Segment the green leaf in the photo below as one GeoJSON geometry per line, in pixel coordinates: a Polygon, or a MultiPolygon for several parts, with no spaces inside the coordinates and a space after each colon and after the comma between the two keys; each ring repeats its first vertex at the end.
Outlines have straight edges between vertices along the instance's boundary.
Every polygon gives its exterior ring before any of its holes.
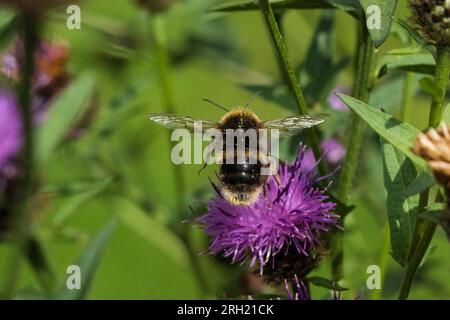
{"type": "MultiPolygon", "coordinates": [[[[339,9],[347,12],[353,16],[357,17],[358,7],[354,0],[317,0],[313,1],[309,0],[271,0],[270,2],[274,11],[279,11],[289,9],[339,9]]],[[[247,0],[245,1],[236,1],[213,7],[210,11],[221,12],[246,11],[259,10],[259,4],[257,0],[247,0]]]]}
{"type": "Polygon", "coordinates": [[[341,286],[337,283],[333,281],[329,280],[325,278],[319,277],[310,277],[306,279],[306,280],[316,286],[325,288],[337,291],[347,291],[348,289],[341,286]]]}
{"type": "Polygon", "coordinates": [[[95,76],[91,73],[84,73],[69,86],[61,95],[56,98],[49,111],[47,121],[37,129],[36,152],[36,158],[38,163],[42,165],[48,160],[53,150],[62,142],[70,128],[83,113],[87,106],[87,103],[93,91],[95,83],[95,76]]]}
{"type": "Polygon", "coordinates": [[[423,74],[427,74],[432,75],[435,73],[435,62],[434,58],[431,54],[427,53],[416,53],[400,54],[389,54],[383,57],[379,65],[377,75],[381,77],[391,72],[392,71],[399,70],[423,74]]]}
{"type": "MultiPolygon", "coordinates": [[[[188,261],[189,261],[185,246],[177,236],[176,234],[147,214],[131,202],[125,199],[114,200],[114,206],[120,214],[121,221],[137,234],[154,246],[160,250],[169,257],[177,264],[183,267],[188,267],[188,261]]],[[[152,215],[158,215],[156,213],[152,215]]]]}
{"type": "Polygon", "coordinates": [[[292,96],[288,91],[285,85],[280,83],[275,83],[270,85],[243,85],[243,87],[253,93],[258,92],[261,97],[267,100],[272,101],[294,112],[298,112],[298,109],[296,105],[295,101],[292,96]]]}
{"type": "MultiPolygon", "coordinates": [[[[299,79],[304,90],[304,94],[310,104],[318,102],[323,104],[336,84],[337,75],[348,66],[349,60],[346,56],[339,61],[335,62],[332,56],[333,48],[333,39],[334,37],[333,30],[335,18],[333,12],[325,11],[322,15],[317,25],[313,39],[309,47],[307,56],[304,62],[298,69],[299,79]]],[[[252,92],[259,92],[263,98],[277,103],[282,106],[297,113],[298,109],[296,106],[295,101],[283,83],[274,83],[269,85],[243,85],[243,87],[252,92]]]]}
{"type": "Polygon", "coordinates": [[[341,94],[338,95],[346,105],[353,111],[376,132],[399,150],[407,155],[414,163],[423,168],[426,167],[426,161],[412,153],[411,149],[414,139],[420,132],[420,131],[407,123],[399,121],[390,115],[374,108],[355,98],[341,94]]]}
{"type": "Polygon", "coordinates": [[[385,41],[389,36],[392,24],[392,17],[394,16],[397,5],[397,0],[360,0],[361,5],[363,8],[366,16],[367,26],[371,37],[373,41],[376,48],[380,47],[385,41]]]}
{"type": "Polygon", "coordinates": [[[409,185],[405,191],[405,196],[411,196],[420,193],[436,184],[436,182],[435,178],[433,174],[429,172],[424,170],[419,173],[413,182],[409,185]]]}
{"type": "Polygon", "coordinates": [[[11,40],[17,28],[17,16],[13,11],[2,8],[0,12],[0,48],[2,47],[11,40]]]}
{"type": "Polygon", "coordinates": [[[425,263],[431,256],[436,250],[437,248],[437,246],[430,246],[425,253],[423,258],[422,259],[421,263],[419,265],[418,269],[422,267],[425,263]]]}
{"type": "Polygon", "coordinates": [[[450,123],[450,109],[449,104],[447,104],[444,109],[444,111],[442,115],[442,121],[447,122],[445,123],[450,123]]]}
{"type": "Polygon", "coordinates": [[[60,227],[64,225],[67,220],[68,220],[78,207],[84,204],[92,198],[97,195],[105,189],[111,182],[113,178],[110,178],[103,181],[92,184],[89,189],[79,193],[70,197],[65,200],[63,206],[58,210],[53,219],[52,222],[53,227],[60,227]]]}
{"type": "Polygon", "coordinates": [[[450,211],[446,203],[435,203],[430,206],[426,208],[426,211],[419,214],[419,217],[437,224],[441,226],[446,234],[450,242],[450,211]]]}
{"type": "Polygon", "coordinates": [[[339,199],[329,192],[327,192],[327,194],[330,198],[330,200],[336,204],[336,207],[334,211],[341,217],[345,217],[347,215],[355,209],[355,205],[348,206],[346,205],[342,202],[339,199]]]}
{"type": "Polygon", "coordinates": [[[37,278],[42,288],[46,294],[50,294],[54,288],[56,278],[53,269],[50,264],[48,257],[44,248],[39,240],[35,237],[30,237],[27,241],[26,251],[25,254],[29,263],[37,278]]]}
{"type": "Polygon", "coordinates": [[[345,69],[349,62],[349,59],[345,57],[336,63],[333,58],[333,46],[335,19],[335,11],[324,11],[318,23],[310,45],[304,62],[299,72],[299,78],[304,89],[304,93],[308,101],[312,104],[316,102],[324,103],[335,85],[337,77],[342,70],[345,69]]]}
{"type": "Polygon", "coordinates": [[[440,87],[436,82],[434,78],[429,77],[425,77],[421,79],[420,79],[419,83],[422,90],[427,93],[433,96],[434,97],[439,97],[443,95],[442,91],[440,87]]]}
{"type": "Polygon", "coordinates": [[[435,203],[430,206],[427,207],[425,212],[421,212],[419,215],[420,218],[439,224],[442,222],[447,212],[447,205],[444,203],[442,203],[438,202],[440,203],[435,203]]]}
{"type": "Polygon", "coordinates": [[[369,104],[389,112],[392,110],[397,110],[398,107],[403,101],[405,83],[405,79],[404,75],[399,74],[394,77],[390,77],[379,83],[377,83],[377,86],[372,90],[369,102],[369,104]]]}
{"type": "Polygon", "coordinates": [[[381,146],[383,155],[384,183],[387,195],[386,203],[390,233],[392,253],[393,258],[401,265],[404,266],[406,261],[415,222],[419,201],[419,195],[414,195],[409,197],[405,196],[407,187],[413,182],[417,175],[416,169],[412,161],[399,151],[391,144],[381,138],[381,146]]]}
{"type": "Polygon", "coordinates": [[[54,297],[59,300],[80,300],[86,298],[87,295],[94,278],[98,266],[106,249],[108,243],[118,223],[117,217],[113,217],[103,228],[90,242],[79,257],[74,264],[80,268],[81,272],[81,289],[68,290],[65,279],[64,282],[54,297]]]}
{"type": "Polygon", "coordinates": [[[406,22],[400,19],[393,17],[392,19],[396,22],[407,31],[412,40],[416,43],[421,47],[427,50],[436,58],[436,50],[434,46],[426,41],[416,30],[416,29],[412,27],[406,22]]]}

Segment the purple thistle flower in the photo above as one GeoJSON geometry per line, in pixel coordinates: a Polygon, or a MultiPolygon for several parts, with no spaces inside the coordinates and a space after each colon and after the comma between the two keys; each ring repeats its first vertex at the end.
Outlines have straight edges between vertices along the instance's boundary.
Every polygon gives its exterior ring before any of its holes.
{"type": "Polygon", "coordinates": [[[340,111],[348,111],[348,107],[341,101],[341,99],[336,95],[340,93],[344,94],[348,94],[349,92],[347,88],[341,86],[337,86],[329,96],[328,99],[328,103],[331,108],[340,111]]]}
{"type": "MultiPolygon", "coordinates": [[[[335,168],[339,166],[343,160],[346,154],[346,150],[345,146],[340,143],[337,139],[333,138],[329,138],[323,141],[322,141],[320,145],[320,149],[322,153],[323,161],[332,167],[335,168]]],[[[304,167],[311,169],[316,167],[317,163],[312,150],[308,149],[305,154],[304,159],[305,164],[304,167]]]]}
{"type": "Polygon", "coordinates": [[[17,101],[15,95],[5,90],[0,90],[0,164],[0,180],[3,180],[7,174],[8,168],[11,167],[13,158],[19,153],[22,143],[22,126],[21,117],[17,101]]]}
{"type": "Polygon", "coordinates": [[[320,233],[325,232],[337,224],[338,216],[331,214],[336,205],[315,185],[323,178],[317,177],[315,168],[306,168],[304,159],[305,147],[299,147],[296,161],[292,164],[287,163],[280,165],[279,174],[282,186],[278,186],[274,177],[269,177],[267,199],[262,193],[255,204],[248,206],[234,206],[225,201],[220,195],[209,203],[207,214],[198,219],[204,225],[206,233],[212,237],[209,249],[211,253],[216,254],[222,252],[225,257],[231,257],[233,263],[237,262],[242,263],[250,256],[250,267],[254,266],[258,261],[262,275],[264,266],[278,255],[286,255],[290,249],[295,250],[297,254],[307,256],[316,244],[320,244],[320,233]]]}

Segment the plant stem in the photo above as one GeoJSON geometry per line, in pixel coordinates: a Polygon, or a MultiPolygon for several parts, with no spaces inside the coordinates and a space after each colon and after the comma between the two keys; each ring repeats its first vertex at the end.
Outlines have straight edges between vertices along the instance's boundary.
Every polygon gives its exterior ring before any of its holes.
{"type": "Polygon", "coordinates": [[[427,221],[419,242],[413,255],[410,260],[407,264],[405,268],[405,274],[402,282],[398,300],[405,300],[407,299],[414,279],[418,269],[429,246],[434,235],[437,225],[433,222],[427,221]]]}
{"type": "Polygon", "coordinates": [[[429,127],[438,127],[440,123],[442,118],[442,114],[445,108],[444,100],[445,100],[447,85],[450,73],[450,48],[444,47],[438,47],[437,50],[436,73],[435,78],[435,83],[439,90],[439,95],[433,97],[432,103],[430,111],[429,122],[429,127]]]}
{"type": "MultiPolygon", "coordinates": [[[[287,48],[282,35],[272,8],[268,0],[258,0],[267,26],[270,32],[276,51],[277,57],[283,74],[288,87],[293,94],[298,108],[301,115],[306,115],[309,113],[307,105],[298,80],[296,76],[288,55],[287,48]]],[[[312,150],[317,160],[321,158],[319,145],[316,128],[312,128],[307,131],[308,142],[312,150]]],[[[325,170],[323,160],[318,164],[319,173],[323,175],[325,174],[325,170]]]]}
{"type": "MultiPolygon", "coordinates": [[[[408,298],[411,287],[418,269],[427,251],[436,230],[436,223],[417,217],[405,268],[405,274],[400,288],[399,299],[404,301],[408,298]]],[[[429,123],[429,127],[438,127],[442,119],[442,114],[445,108],[445,100],[448,81],[450,74],[450,48],[446,47],[437,47],[437,51],[435,83],[439,91],[439,96],[434,94],[430,110],[429,123]]],[[[427,206],[428,200],[429,190],[426,190],[420,194],[419,205],[419,214],[427,206]]]]}
{"type": "Polygon", "coordinates": [[[34,53],[37,42],[37,22],[33,16],[22,15],[21,19],[24,46],[23,49],[23,64],[21,74],[21,81],[18,89],[18,93],[21,109],[21,114],[23,129],[23,136],[22,157],[23,161],[22,174],[16,186],[17,190],[13,196],[11,207],[13,211],[13,224],[15,228],[13,236],[13,242],[14,246],[11,255],[7,268],[2,295],[3,299],[11,299],[14,293],[19,273],[22,256],[26,253],[28,240],[30,233],[30,214],[31,204],[34,186],[33,171],[34,164],[33,157],[33,125],[32,120],[31,97],[32,83],[34,67],[34,53]]]}
{"type": "MultiPolygon", "coordinates": [[[[350,127],[347,138],[347,155],[341,170],[337,193],[337,198],[345,204],[349,204],[350,196],[359,161],[361,148],[363,142],[365,125],[363,121],[353,112],[350,121],[350,127]]],[[[360,19],[360,30],[359,39],[357,45],[357,65],[353,96],[364,102],[368,102],[374,79],[372,74],[374,59],[375,48],[369,34],[366,25],[365,19],[360,19]]],[[[343,234],[342,230],[336,230],[333,235],[331,241],[332,277],[334,281],[338,281],[343,278],[343,234]]],[[[342,216],[341,221],[342,227],[344,224],[344,220],[342,216]]]]}
{"type": "MultiPolygon", "coordinates": [[[[156,15],[152,17],[153,21],[153,29],[155,37],[155,46],[157,58],[157,65],[159,80],[159,84],[163,102],[166,110],[169,113],[175,113],[172,90],[170,80],[170,59],[167,47],[164,21],[164,17],[156,15]]],[[[207,295],[208,289],[207,284],[202,272],[200,264],[198,260],[198,255],[193,250],[189,229],[190,225],[184,223],[180,232],[180,237],[187,249],[192,269],[197,280],[198,285],[203,295],[207,295]]],[[[186,199],[185,182],[182,169],[179,165],[174,165],[174,184],[176,189],[177,209],[178,213],[186,212],[186,207],[185,203],[186,199]]]]}
{"type": "Polygon", "coordinates": [[[400,113],[400,120],[405,121],[407,121],[408,114],[408,110],[411,102],[411,100],[413,97],[413,83],[414,77],[413,73],[407,72],[405,76],[405,80],[403,96],[401,108],[400,113]]]}
{"type": "Polygon", "coordinates": [[[36,237],[30,236],[27,242],[26,253],[27,259],[35,274],[37,279],[48,298],[50,298],[56,283],[56,278],[53,270],[48,259],[44,248],[40,242],[36,237]]]}

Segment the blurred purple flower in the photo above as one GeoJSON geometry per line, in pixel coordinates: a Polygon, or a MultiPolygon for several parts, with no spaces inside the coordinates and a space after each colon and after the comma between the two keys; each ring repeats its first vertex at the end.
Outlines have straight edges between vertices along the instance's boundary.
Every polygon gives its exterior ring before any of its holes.
{"type": "MultiPolygon", "coordinates": [[[[33,80],[32,101],[32,105],[34,121],[36,125],[40,124],[45,120],[50,100],[66,85],[68,78],[65,68],[68,57],[68,52],[65,46],[58,44],[52,44],[40,40],[35,56],[36,72],[33,80]]],[[[0,191],[7,180],[13,177],[17,171],[18,167],[12,161],[20,151],[22,143],[22,123],[19,106],[15,93],[0,88],[0,191]]],[[[11,50],[2,56],[1,63],[1,72],[10,80],[15,83],[19,82],[20,78],[22,54],[22,44],[18,39],[11,50]]]]}
{"type": "Polygon", "coordinates": [[[347,88],[341,86],[337,86],[329,96],[328,99],[328,103],[331,108],[336,110],[343,111],[348,111],[348,107],[341,101],[341,99],[336,95],[341,93],[344,94],[349,94],[349,92],[347,88]]]}
{"type": "MultiPolygon", "coordinates": [[[[340,143],[337,139],[333,138],[329,138],[321,142],[320,147],[322,153],[323,161],[332,167],[336,167],[340,165],[346,154],[346,150],[345,146],[340,143]]],[[[310,170],[316,167],[317,163],[314,157],[313,151],[310,149],[308,149],[305,154],[304,159],[305,164],[304,166],[310,170]]]]}
{"type": "MultiPolygon", "coordinates": [[[[45,120],[48,107],[52,98],[60,92],[66,85],[69,77],[66,71],[66,66],[69,56],[66,46],[58,43],[51,43],[41,40],[38,45],[35,55],[35,62],[36,68],[33,83],[33,89],[32,106],[34,114],[34,119],[36,123],[41,123],[45,120]]],[[[21,41],[17,40],[11,51],[2,56],[2,72],[6,77],[14,82],[20,81],[20,75],[22,63],[22,54],[23,50],[21,41]]]]}
{"type": "Polygon", "coordinates": [[[292,164],[285,163],[280,166],[279,173],[282,186],[280,187],[273,177],[269,177],[267,198],[262,194],[257,202],[250,206],[234,206],[225,201],[220,195],[209,203],[207,214],[199,218],[199,222],[205,227],[206,233],[212,237],[209,249],[211,253],[216,254],[222,252],[225,257],[231,257],[233,262],[243,263],[250,256],[250,268],[258,261],[261,275],[265,265],[278,254],[286,255],[289,249],[295,250],[297,254],[307,256],[309,251],[316,245],[320,243],[320,233],[325,232],[337,224],[338,216],[331,214],[336,205],[315,185],[323,178],[317,177],[315,168],[306,168],[304,159],[305,147],[299,147],[296,161],[292,164]]]}
{"type": "Polygon", "coordinates": [[[17,74],[19,67],[18,61],[17,61],[16,57],[12,54],[7,54],[2,57],[2,67],[1,69],[3,74],[8,78],[12,79],[16,79],[18,74],[17,74]]]}
{"type": "Polygon", "coordinates": [[[20,112],[15,95],[5,90],[0,89],[0,181],[7,177],[9,169],[12,165],[12,160],[20,151],[22,143],[22,125],[20,112]]]}
{"type": "MultiPolygon", "coordinates": [[[[66,70],[66,65],[69,58],[69,52],[64,44],[56,43],[51,43],[41,40],[38,45],[35,55],[35,72],[33,82],[33,110],[38,123],[43,116],[40,112],[44,112],[47,108],[51,99],[63,89],[67,83],[68,77],[66,70]]],[[[20,41],[17,40],[12,50],[2,56],[2,72],[6,77],[14,82],[20,81],[20,75],[22,64],[21,60],[23,48],[20,41]]]]}

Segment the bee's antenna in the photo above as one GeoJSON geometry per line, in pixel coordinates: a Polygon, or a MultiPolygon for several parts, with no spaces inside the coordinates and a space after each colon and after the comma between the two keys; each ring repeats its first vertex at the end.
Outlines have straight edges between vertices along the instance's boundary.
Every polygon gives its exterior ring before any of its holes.
{"type": "Polygon", "coordinates": [[[259,90],[257,93],[256,91],[247,103],[246,103],[244,107],[246,108],[255,100],[257,96],[261,94],[261,93],[259,90]]]}
{"type": "Polygon", "coordinates": [[[224,107],[210,100],[205,98],[206,99],[201,99],[204,101],[214,105],[226,111],[227,112],[229,112],[229,110],[228,110],[224,107]]]}

